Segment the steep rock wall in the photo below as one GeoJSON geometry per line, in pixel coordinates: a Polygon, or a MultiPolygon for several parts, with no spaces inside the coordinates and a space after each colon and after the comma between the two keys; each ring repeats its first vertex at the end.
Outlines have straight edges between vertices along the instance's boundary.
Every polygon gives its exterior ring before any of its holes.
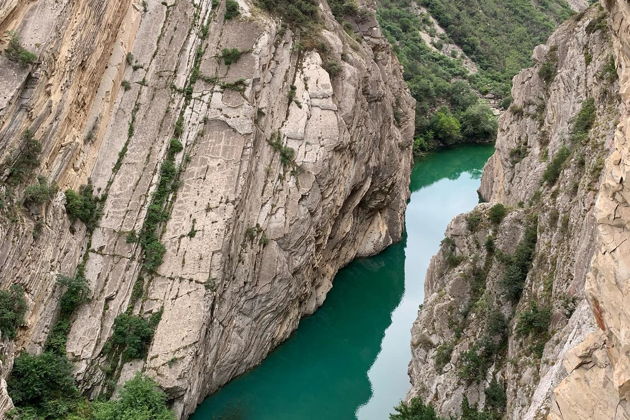
{"type": "MultiPolygon", "coordinates": [[[[613,392],[606,399],[590,398],[597,391],[581,392],[578,387],[566,389],[572,369],[587,371],[594,365],[610,367],[610,363],[601,359],[603,346],[583,344],[598,335],[598,307],[592,290],[599,259],[610,254],[597,249],[602,237],[602,211],[611,217],[603,202],[612,172],[611,160],[619,164],[619,138],[624,138],[618,125],[623,119],[625,79],[617,80],[617,69],[623,61],[614,9],[610,14],[600,6],[593,6],[561,26],[544,45],[534,51],[535,67],[522,72],[514,79],[513,104],[501,118],[496,151],[485,168],[479,195],[491,203],[479,205],[472,213],[456,217],[447,229],[447,237],[426,275],[426,298],[412,331],[412,360],[409,370],[413,386],[408,398],[419,396],[444,415],[459,414],[466,403],[480,411],[491,411],[511,419],[531,419],[559,415],[555,418],[612,418],[624,409],[613,392]],[[577,415],[555,413],[562,404],[587,407],[577,415]],[[492,219],[497,202],[506,206],[508,213],[503,220],[492,219]],[[497,388],[505,393],[505,402],[497,405],[497,388]],[[601,360],[584,361],[589,357],[579,355],[595,353],[601,360]],[[587,117],[595,117],[585,130],[581,123],[587,117]]],[[[618,309],[626,293],[612,293],[605,299],[618,309]]],[[[606,375],[601,375],[579,385],[596,389],[606,375]]],[[[606,273],[624,276],[625,270],[605,263],[606,273]]],[[[611,2],[607,8],[628,6],[625,2],[611,2]]],[[[627,341],[620,337],[616,346],[627,341]]]]}
{"type": "MultiPolygon", "coordinates": [[[[82,389],[93,397],[141,370],[156,379],[167,392],[178,415],[186,418],[202,398],[261,361],[271,349],[288,337],[303,316],[312,312],[323,302],[338,269],[356,257],[374,254],[401,237],[411,163],[414,105],[402,79],[400,67],[370,13],[352,21],[353,30],[346,32],[332,15],[325,1],[321,3],[323,52],[303,48],[300,35],[248,1],[239,0],[241,16],[225,21],[225,2],[174,2],[114,0],[6,2],[0,8],[0,31],[14,31],[39,58],[37,65],[21,66],[0,55],[0,160],[5,178],[28,128],[44,147],[37,173],[58,184],[61,191],[91,182],[103,201],[103,214],[93,232],[67,218],[62,191],[42,207],[25,209],[20,204],[24,187],[2,186],[6,204],[0,222],[0,285],[23,284],[29,304],[26,323],[15,341],[6,343],[2,376],[6,378],[17,351],[40,352],[58,313],[58,275],[72,275],[81,263],[91,290],[91,300],[76,313],[66,347],[82,389]],[[185,149],[174,157],[178,175],[157,232],[166,252],[158,269],[147,271],[145,250],[128,236],[141,232],[160,181],[172,138],[179,138],[185,149]],[[107,352],[115,318],[126,311],[146,317],[162,313],[146,359],[124,363],[107,352]],[[224,48],[238,48],[240,55],[230,66],[222,58],[224,48]]],[[[1,408],[11,406],[5,394],[1,408]]]]}

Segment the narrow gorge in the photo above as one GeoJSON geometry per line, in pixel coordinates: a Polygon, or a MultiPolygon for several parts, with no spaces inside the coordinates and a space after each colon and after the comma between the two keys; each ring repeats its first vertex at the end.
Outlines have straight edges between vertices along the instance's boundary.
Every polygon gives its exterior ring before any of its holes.
{"type": "Polygon", "coordinates": [[[0,419],[21,420],[327,419],[394,420],[630,419],[630,193],[626,185],[630,169],[630,2],[621,0],[0,0],[0,419]]]}
{"type": "MultiPolygon", "coordinates": [[[[413,102],[401,77],[401,70],[371,13],[355,13],[344,20],[345,31],[326,4],[297,11],[295,16],[318,30],[277,19],[283,8],[271,1],[261,8],[248,1],[43,1],[3,3],[0,8],[0,27],[8,53],[0,55],[0,161],[3,165],[0,265],[2,287],[20,286],[26,317],[14,335],[2,334],[2,376],[6,379],[20,350],[34,354],[57,351],[67,355],[81,393],[91,398],[108,395],[139,371],[154,379],[166,394],[176,416],[186,418],[205,396],[255,365],[295,329],[301,317],[320,306],[338,269],[356,257],[375,254],[401,238],[412,158],[413,102]]],[[[3,378],[0,405],[3,412],[13,406],[3,378]]]]}

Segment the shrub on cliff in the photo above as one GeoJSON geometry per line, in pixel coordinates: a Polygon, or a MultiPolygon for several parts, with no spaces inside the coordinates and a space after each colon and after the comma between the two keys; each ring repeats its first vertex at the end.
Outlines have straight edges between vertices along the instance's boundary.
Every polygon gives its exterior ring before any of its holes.
{"type": "Polygon", "coordinates": [[[7,290],[0,290],[0,337],[12,339],[15,338],[17,332],[17,328],[23,324],[27,307],[22,286],[18,285],[13,285],[7,290]]]}
{"type": "Polygon", "coordinates": [[[226,9],[225,14],[224,16],[226,20],[230,20],[240,15],[240,9],[238,4],[239,3],[234,0],[226,0],[226,9]]]}
{"type": "Polygon", "coordinates": [[[261,8],[269,12],[277,14],[290,25],[305,29],[314,25],[320,21],[319,12],[318,1],[314,0],[259,0],[258,3],[261,8]]]}
{"type": "Polygon", "coordinates": [[[23,135],[23,141],[19,155],[12,165],[6,180],[7,184],[15,186],[29,179],[33,176],[33,171],[39,166],[39,158],[42,148],[40,142],[34,139],[32,133],[28,130],[26,130],[23,135]]]}
{"type": "Polygon", "coordinates": [[[65,194],[66,202],[66,211],[72,221],[81,220],[90,231],[94,229],[102,213],[99,198],[93,195],[93,188],[91,184],[87,184],[80,187],[80,188],[78,193],[71,189],[66,190],[65,194]]]}
{"type": "Polygon", "coordinates": [[[523,237],[519,243],[514,254],[510,256],[505,256],[506,260],[506,268],[501,283],[506,297],[513,303],[518,302],[521,296],[527,275],[531,267],[537,240],[537,221],[535,218],[527,227],[523,237]]]}
{"type": "Polygon", "coordinates": [[[5,51],[5,54],[9,60],[20,64],[23,66],[27,66],[34,63],[37,59],[37,55],[29,51],[22,46],[19,36],[14,32],[9,32],[10,37],[9,44],[5,51]]]}
{"type": "Polygon", "coordinates": [[[596,117],[596,108],[594,98],[589,98],[583,102],[580,110],[573,121],[573,127],[571,131],[571,140],[575,142],[581,142],[587,139],[588,133],[595,123],[596,117]]]}
{"type": "Polygon", "coordinates": [[[437,415],[434,409],[429,405],[425,405],[419,397],[417,397],[412,399],[409,403],[401,402],[395,409],[396,413],[389,415],[390,420],[442,420],[437,415]]]}
{"type": "Polygon", "coordinates": [[[161,313],[157,312],[148,320],[138,316],[125,313],[120,314],[114,321],[113,333],[108,344],[108,351],[122,351],[123,362],[135,359],[140,359],[145,357],[157,326],[161,317],[161,313]]]}
{"type": "Polygon", "coordinates": [[[25,206],[37,205],[41,205],[51,200],[57,191],[57,186],[54,184],[49,184],[47,179],[41,175],[38,179],[38,183],[30,186],[26,188],[24,195],[24,200],[23,202],[25,206]]]}
{"type": "Polygon", "coordinates": [[[556,154],[553,159],[548,165],[543,175],[543,181],[550,185],[555,184],[563,168],[565,162],[571,153],[567,147],[563,146],[556,154]]]}
{"type": "Polygon", "coordinates": [[[490,219],[492,223],[499,225],[501,222],[507,214],[507,210],[505,206],[499,203],[495,205],[489,210],[489,219],[490,219]]]}

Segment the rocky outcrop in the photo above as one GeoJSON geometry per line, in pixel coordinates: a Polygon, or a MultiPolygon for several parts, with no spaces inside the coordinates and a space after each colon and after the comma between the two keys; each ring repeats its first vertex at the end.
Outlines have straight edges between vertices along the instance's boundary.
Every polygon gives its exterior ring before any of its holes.
{"type": "Polygon", "coordinates": [[[628,271],[625,263],[628,215],[624,215],[623,160],[628,151],[625,128],[628,79],[624,69],[627,62],[627,2],[609,2],[589,8],[561,26],[544,45],[534,51],[535,67],[521,72],[514,80],[512,106],[501,118],[496,151],[485,168],[479,195],[490,203],[479,205],[471,214],[458,216],[450,225],[439,254],[433,258],[425,280],[426,298],[413,328],[412,359],[409,370],[413,386],[408,398],[418,396],[445,415],[459,414],[463,408],[492,412],[510,419],[559,418],[628,418],[626,376],[629,372],[623,349],[628,346],[626,312],[628,271]]]}
{"type": "Polygon", "coordinates": [[[240,16],[225,19],[225,2],[85,1],[5,2],[0,8],[0,31],[15,31],[24,46],[39,56],[36,65],[20,65],[0,55],[0,161],[5,163],[2,176],[6,179],[28,129],[43,146],[37,172],[61,188],[52,201],[26,210],[20,203],[25,185],[1,187],[5,202],[0,223],[0,285],[5,288],[16,281],[24,286],[29,304],[26,325],[21,329],[8,361],[20,350],[40,352],[58,313],[58,275],[73,275],[79,266],[89,282],[92,298],[76,312],[66,347],[81,388],[92,397],[108,391],[108,383],[121,383],[139,369],[154,378],[166,390],[178,416],[187,417],[202,398],[258,363],[296,328],[300,318],[322,305],[336,271],[355,257],[374,254],[401,237],[411,163],[414,105],[402,80],[401,69],[370,13],[361,13],[341,28],[325,2],[321,2],[322,27],[315,49],[308,46],[313,39],[246,0],[239,0],[240,16]],[[107,346],[116,317],[125,312],[147,317],[162,313],[145,360],[125,362],[107,346]],[[90,182],[101,200],[102,216],[92,231],[66,215],[64,191],[90,182]],[[158,240],[152,249],[134,239],[151,225],[158,240]],[[167,187],[167,199],[159,205],[157,222],[148,220],[155,214],[156,198],[167,187]],[[165,248],[158,264],[149,264],[161,246],[165,248]]]}

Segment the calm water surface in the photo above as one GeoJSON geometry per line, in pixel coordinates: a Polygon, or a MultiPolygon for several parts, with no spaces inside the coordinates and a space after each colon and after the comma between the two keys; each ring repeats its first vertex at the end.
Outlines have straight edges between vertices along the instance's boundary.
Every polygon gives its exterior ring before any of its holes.
{"type": "Polygon", "coordinates": [[[405,239],[377,256],[356,261],[340,271],[324,305],[314,315],[303,320],[294,335],[277,349],[259,366],[249,373],[238,378],[204,401],[193,416],[192,420],[384,420],[410,387],[406,368],[410,359],[410,330],[424,296],[423,279],[431,257],[436,253],[448,222],[456,215],[472,209],[477,202],[477,189],[480,181],[481,169],[493,150],[490,146],[465,146],[435,154],[416,163],[411,178],[411,200],[407,210],[405,239]]]}

